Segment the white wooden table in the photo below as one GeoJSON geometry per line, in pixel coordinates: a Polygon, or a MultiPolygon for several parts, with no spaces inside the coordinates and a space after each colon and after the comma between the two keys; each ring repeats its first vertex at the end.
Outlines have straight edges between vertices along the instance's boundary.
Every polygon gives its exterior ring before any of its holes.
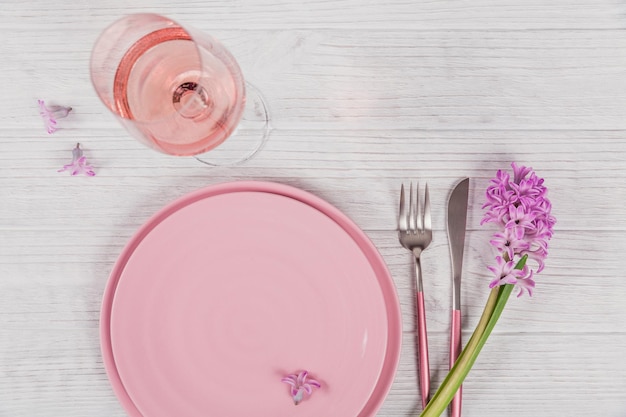
{"type": "Polygon", "coordinates": [[[271,180],[300,187],[334,203],[366,231],[386,260],[397,285],[403,311],[404,347],[395,383],[380,412],[380,417],[415,417],[419,412],[414,343],[414,305],[410,255],[397,244],[395,220],[400,182],[418,179],[429,182],[433,206],[434,242],[423,258],[434,387],[445,377],[450,303],[450,271],[444,209],[451,188],[461,177],[472,177],[463,295],[465,341],[470,337],[486,298],[492,252],[487,243],[493,229],[479,225],[484,188],[497,169],[508,169],[511,161],[532,166],[546,179],[558,224],[545,271],[538,277],[535,297],[512,299],[464,386],[464,416],[584,416],[622,417],[626,415],[626,283],[623,263],[626,240],[626,0],[485,0],[303,1],[227,1],[117,0],[56,2],[29,0],[4,2],[0,8],[0,84],[4,93],[0,104],[0,417],[125,416],[111,389],[100,356],[98,331],[101,296],[113,263],[132,233],[164,204],[192,190],[218,182],[246,179],[271,180]],[[90,86],[88,68],[90,49],[102,28],[124,14],[149,11],[164,14],[209,32],[222,40],[238,58],[247,78],[263,91],[271,107],[273,131],[265,149],[251,162],[239,167],[209,169],[190,159],[178,159],[150,151],[132,139],[105,109],[90,86]],[[55,135],[45,133],[35,104],[38,98],[75,108],[55,135]],[[74,177],[55,171],[68,161],[73,144],[80,142],[98,174],[94,178],[74,177]]]}

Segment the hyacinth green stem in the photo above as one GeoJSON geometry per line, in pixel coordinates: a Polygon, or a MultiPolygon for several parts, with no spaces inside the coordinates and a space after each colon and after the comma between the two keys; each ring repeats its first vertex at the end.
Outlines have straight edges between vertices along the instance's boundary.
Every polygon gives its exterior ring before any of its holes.
{"type": "MultiPolygon", "coordinates": [[[[503,286],[494,287],[491,291],[477,327],[452,368],[436,392],[420,415],[420,417],[437,417],[441,415],[452,399],[468,374],[502,313],[511,293],[514,288],[513,284],[507,284],[503,286]]],[[[524,256],[515,266],[516,269],[522,269],[526,262],[528,256],[524,256]]]]}

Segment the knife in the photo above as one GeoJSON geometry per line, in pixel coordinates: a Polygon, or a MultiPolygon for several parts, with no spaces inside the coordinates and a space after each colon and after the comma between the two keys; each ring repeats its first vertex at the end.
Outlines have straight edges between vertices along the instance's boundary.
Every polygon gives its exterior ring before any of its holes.
{"type": "MultiPolygon", "coordinates": [[[[468,204],[469,186],[469,177],[458,183],[452,192],[448,204],[447,230],[448,234],[452,267],[452,311],[450,341],[449,364],[451,369],[461,350],[461,279],[468,204]]],[[[452,400],[450,410],[450,417],[460,417],[461,413],[462,386],[459,389],[452,400]]]]}

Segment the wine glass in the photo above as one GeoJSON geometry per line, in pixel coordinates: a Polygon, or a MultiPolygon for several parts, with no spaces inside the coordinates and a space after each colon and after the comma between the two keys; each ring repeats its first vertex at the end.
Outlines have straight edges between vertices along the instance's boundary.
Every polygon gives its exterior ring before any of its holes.
{"type": "Polygon", "coordinates": [[[248,160],[261,149],[269,135],[269,114],[267,106],[260,92],[244,80],[241,69],[232,54],[216,39],[191,27],[181,25],[168,17],[155,14],[142,13],[125,16],[105,29],[96,42],[91,55],[90,70],[92,83],[101,100],[133,136],[149,147],[170,155],[191,156],[208,165],[231,165],[248,160]]]}

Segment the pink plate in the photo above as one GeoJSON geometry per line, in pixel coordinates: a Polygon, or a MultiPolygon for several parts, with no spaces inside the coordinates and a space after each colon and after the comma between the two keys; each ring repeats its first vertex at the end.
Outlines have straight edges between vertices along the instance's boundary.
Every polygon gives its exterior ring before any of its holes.
{"type": "Polygon", "coordinates": [[[131,417],[214,416],[243,417],[322,416],[359,417],[374,416],[389,391],[398,363],[401,341],[401,314],[395,288],[387,268],[373,244],[355,224],[330,204],[302,190],[279,184],[260,182],[235,182],[209,187],[182,197],[160,211],[138,231],[126,247],[115,266],[106,289],[101,316],[101,340],[105,366],[117,396],[131,417]],[[282,377],[305,369],[323,385],[296,407],[282,377]]]}

